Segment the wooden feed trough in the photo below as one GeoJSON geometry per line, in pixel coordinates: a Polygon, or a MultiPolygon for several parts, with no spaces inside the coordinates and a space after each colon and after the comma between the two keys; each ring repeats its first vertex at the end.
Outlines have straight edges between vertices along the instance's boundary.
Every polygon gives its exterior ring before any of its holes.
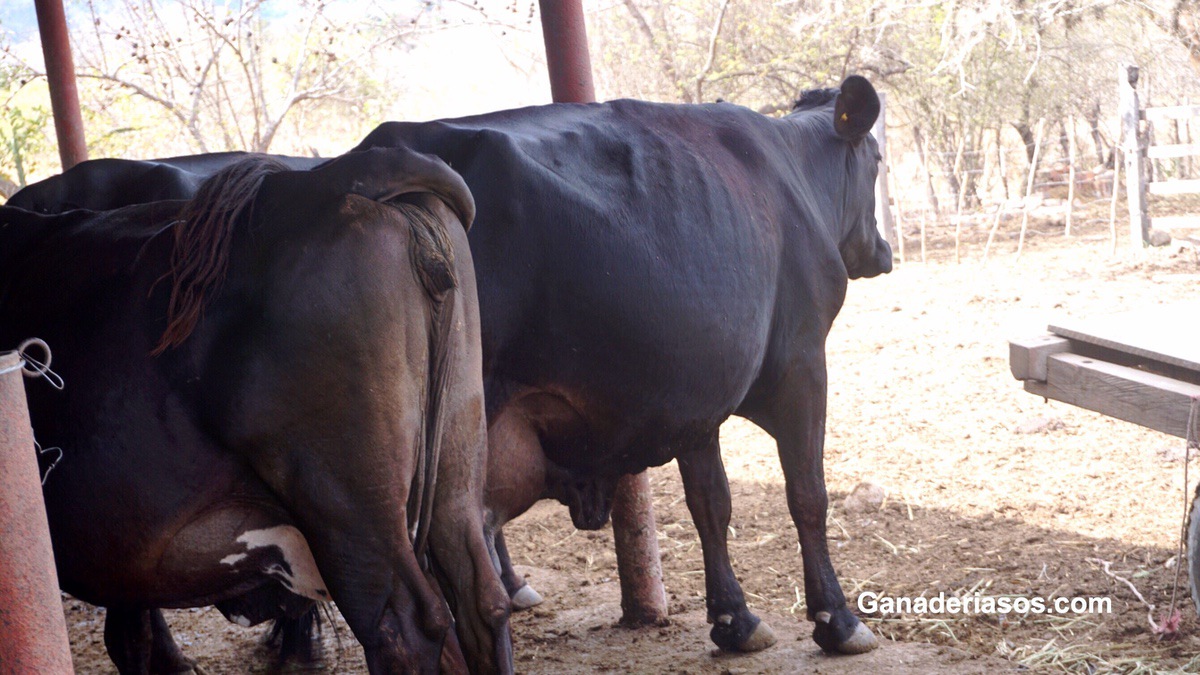
{"type": "MultiPolygon", "coordinates": [[[[1200,415],[1200,302],[1157,307],[1087,320],[1068,320],[1048,326],[1048,334],[1010,342],[1010,369],[1015,378],[1023,381],[1027,392],[1077,406],[1196,442],[1200,415]]],[[[1200,489],[1192,502],[1187,529],[1188,569],[1194,603],[1200,613],[1200,526],[1200,489]]]]}

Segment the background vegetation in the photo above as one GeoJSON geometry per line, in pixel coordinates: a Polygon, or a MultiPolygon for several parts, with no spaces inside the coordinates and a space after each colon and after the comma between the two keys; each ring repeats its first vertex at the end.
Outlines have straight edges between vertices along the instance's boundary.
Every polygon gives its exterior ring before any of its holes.
{"type": "MultiPolygon", "coordinates": [[[[893,190],[898,209],[934,217],[1021,198],[1041,119],[1044,125],[1043,167],[1061,166],[1070,154],[1069,136],[1077,142],[1076,167],[1103,181],[1113,162],[1117,64],[1128,61],[1142,66],[1142,99],[1157,106],[1200,99],[1200,3],[1188,0],[585,0],[600,97],[630,97],[682,102],[729,100],[771,114],[784,113],[803,88],[835,85],[848,73],[864,73],[887,95],[893,190]]],[[[67,0],[91,156],[149,157],[232,149],[327,155],[339,153],[384,119],[464,114],[548,100],[536,0],[414,0],[376,5],[340,0],[67,0]],[[501,81],[504,89],[481,92],[480,86],[501,81]]],[[[59,170],[35,31],[8,31],[0,64],[0,175],[10,188],[59,170]]],[[[1154,132],[1190,142],[1191,125],[1183,123],[1154,132]]],[[[1190,176],[1192,162],[1178,161],[1158,170],[1190,176]]],[[[0,16],[0,27],[21,23],[15,16],[0,16]]],[[[1103,200],[1106,189],[1098,183],[1093,198],[1103,200]]]]}

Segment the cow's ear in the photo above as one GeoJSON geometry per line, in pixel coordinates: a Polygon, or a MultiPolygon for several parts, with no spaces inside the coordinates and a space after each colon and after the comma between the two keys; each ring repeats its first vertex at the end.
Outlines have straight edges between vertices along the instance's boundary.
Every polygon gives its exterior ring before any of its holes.
{"type": "Polygon", "coordinates": [[[853,142],[860,140],[870,131],[878,116],[881,108],[879,97],[874,88],[866,78],[856,75],[851,75],[845,79],[840,88],[840,92],[836,99],[834,111],[834,129],[841,138],[853,142]]]}

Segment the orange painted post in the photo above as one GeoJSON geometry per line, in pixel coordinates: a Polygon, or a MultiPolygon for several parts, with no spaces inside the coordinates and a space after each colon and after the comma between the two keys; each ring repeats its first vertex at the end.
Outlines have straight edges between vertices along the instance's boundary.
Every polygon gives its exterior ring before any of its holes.
{"type": "MultiPolygon", "coordinates": [[[[643,473],[622,478],[617,485],[613,506],[612,521],[622,595],[622,623],[628,625],[658,624],[666,620],[668,613],[662,575],[648,474],[643,473]]],[[[558,102],[593,102],[595,98],[584,16],[580,0],[539,0],[553,101],[558,102]]]]}
{"type": "Polygon", "coordinates": [[[0,354],[0,673],[73,673],[73,668],[42,493],[40,476],[21,374],[22,359],[14,352],[0,354]]]}
{"type": "Polygon", "coordinates": [[[62,0],[35,0],[35,5],[46,68],[60,157],[64,171],[87,159],[86,142],[79,101],[69,37],[62,0]]]}
{"type": "Polygon", "coordinates": [[[584,17],[580,0],[540,0],[541,19],[553,100],[557,102],[594,102],[595,96],[584,17]]]}
{"type": "Polygon", "coordinates": [[[612,521],[622,600],[622,613],[621,624],[627,626],[660,625],[667,621],[668,610],[662,578],[662,573],[648,472],[644,471],[639,474],[622,478],[618,484],[613,506],[612,521]]]}

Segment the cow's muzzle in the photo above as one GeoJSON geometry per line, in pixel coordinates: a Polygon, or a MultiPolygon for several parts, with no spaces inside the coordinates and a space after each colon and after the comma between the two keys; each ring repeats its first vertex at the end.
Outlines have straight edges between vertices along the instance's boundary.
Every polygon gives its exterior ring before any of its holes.
{"type": "Polygon", "coordinates": [[[870,278],[891,272],[893,268],[893,256],[890,244],[881,238],[877,238],[871,255],[859,260],[854,269],[848,269],[849,279],[870,278]]]}

